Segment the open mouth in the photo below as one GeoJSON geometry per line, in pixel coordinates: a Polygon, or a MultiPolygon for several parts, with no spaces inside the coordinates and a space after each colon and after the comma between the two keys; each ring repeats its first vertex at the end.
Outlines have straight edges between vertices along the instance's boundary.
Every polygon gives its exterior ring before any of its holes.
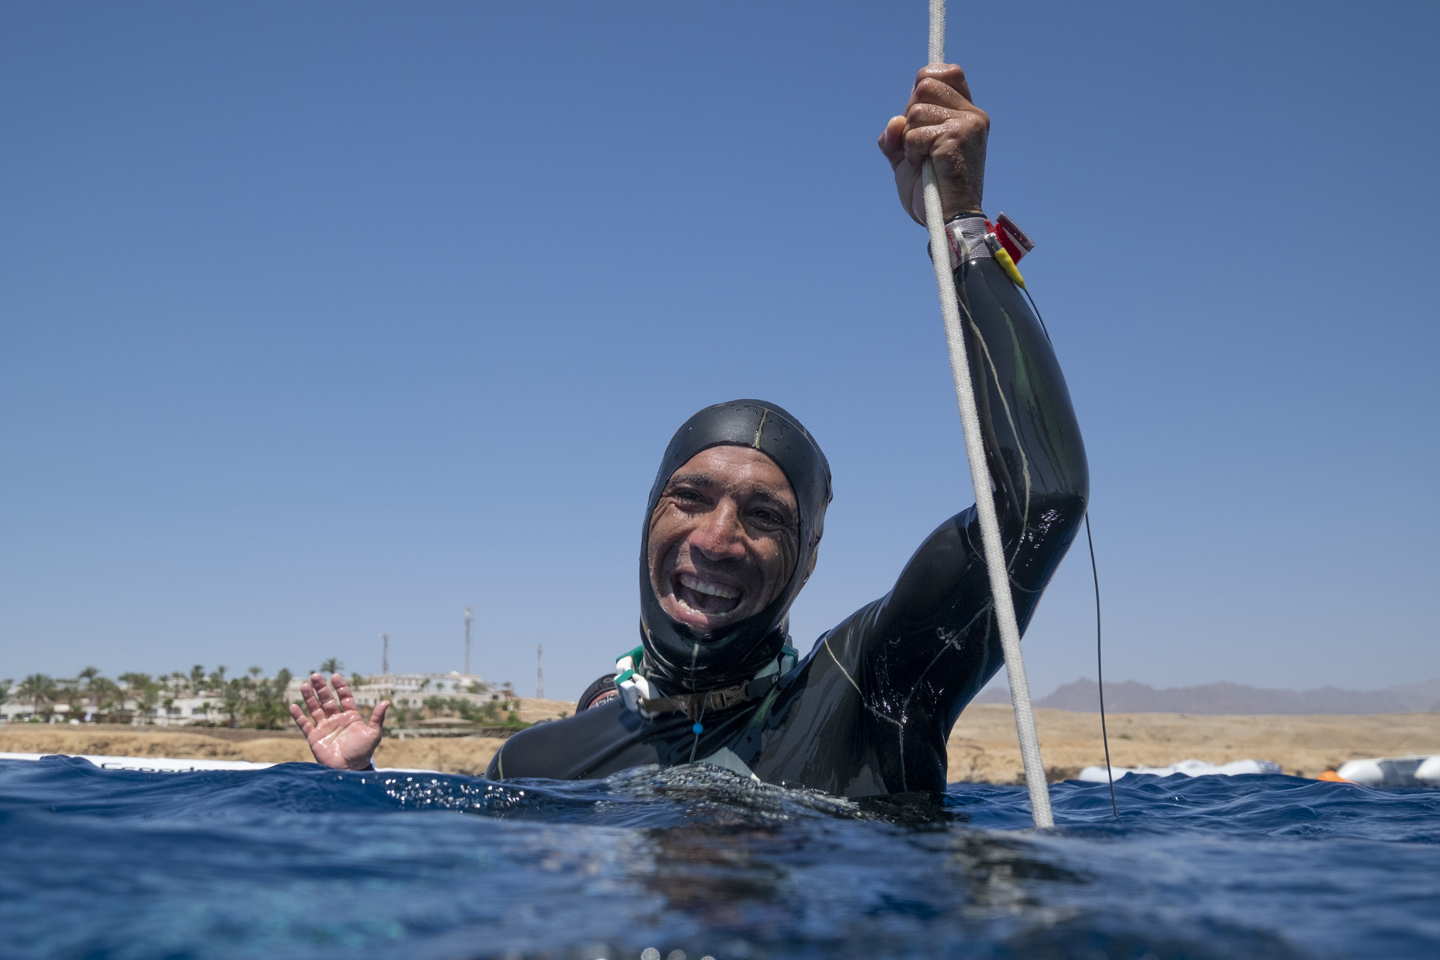
{"type": "Polygon", "coordinates": [[[709,617],[721,616],[732,612],[739,606],[743,593],[741,588],[688,574],[677,574],[674,580],[674,596],[679,603],[693,611],[709,617]]]}

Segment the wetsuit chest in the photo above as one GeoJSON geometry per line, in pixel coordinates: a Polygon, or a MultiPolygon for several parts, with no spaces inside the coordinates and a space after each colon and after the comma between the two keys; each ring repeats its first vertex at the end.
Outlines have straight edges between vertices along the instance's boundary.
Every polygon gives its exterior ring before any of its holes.
{"type": "Polygon", "coordinates": [[[633,767],[655,764],[669,766],[703,760],[780,786],[817,788],[836,795],[862,797],[918,789],[943,789],[943,764],[939,784],[905,784],[895,730],[876,729],[875,719],[843,672],[811,656],[764,697],[704,718],[697,736],[693,722],[681,712],[646,719],[615,700],[568,719],[538,725],[512,737],[495,756],[487,775],[499,779],[522,777],[565,779],[599,778],[633,767]]]}

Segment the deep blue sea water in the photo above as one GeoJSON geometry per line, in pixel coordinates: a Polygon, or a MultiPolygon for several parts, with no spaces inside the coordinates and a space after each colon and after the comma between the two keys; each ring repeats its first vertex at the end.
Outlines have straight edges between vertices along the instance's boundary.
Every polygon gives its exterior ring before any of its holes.
{"type": "Polygon", "coordinates": [[[492,782],[459,776],[343,773],[295,763],[260,771],[169,774],[104,771],[78,759],[50,758],[37,762],[0,761],[0,958],[480,958],[484,957],[639,958],[646,947],[697,959],[953,957],[960,958],[1440,958],[1440,791],[1371,789],[1278,776],[1125,778],[1117,786],[1123,819],[1111,819],[1107,787],[1072,782],[1053,787],[1058,829],[1034,832],[1023,788],[957,784],[944,800],[861,804],[751,783],[709,767],[633,771],[598,783],[492,782]]]}

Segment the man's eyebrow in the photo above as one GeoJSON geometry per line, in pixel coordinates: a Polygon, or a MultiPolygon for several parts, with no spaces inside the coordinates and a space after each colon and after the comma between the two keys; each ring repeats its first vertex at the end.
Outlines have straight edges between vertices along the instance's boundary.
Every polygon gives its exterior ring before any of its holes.
{"type": "Polygon", "coordinates": [[[676,485],[688,484],[698,486],[712,487],[717,485],[718,481],[713,476],[703,473],[676,473],[667,481],[666,489],[676,485]]]}
{"type": "MultiPolygon", "coordinates": [[[[710,474],[697,472],[672,475],[666,486],[667,491],[681,485],[688,485],[705,488],[712,488],[719,485],[719,481],[710,474]]],[[[752,486],[744,489],[744,495],[761,500],[789,514],[794,514],[796,508],[764,487],[760,486],[752,486]]]]}

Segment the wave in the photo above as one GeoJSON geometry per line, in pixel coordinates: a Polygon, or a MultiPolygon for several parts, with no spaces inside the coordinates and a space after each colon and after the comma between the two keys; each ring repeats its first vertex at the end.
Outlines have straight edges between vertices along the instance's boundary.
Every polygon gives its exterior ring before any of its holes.
{"type": "Polygon", "coordinates": [[[1125,778],[1116,785],[1123,817],[1112,820],[1107,786],[1066,782],[1052,788],[1059,829],[1032,831],[1023,787],[955,785],[947,794],[855,801],[766,785],[711,767],[643,768],[594,782],[506,781],[420,773],[344,773],[296,763],[260,770],[160,775],[99,769],[79,760],[0,763],[0,914],[0,958],[313,957],[317,951],[362,951],[368,958],[637,957],[648,947],[698,958],[845,957],[1428,957],[1440,955],[1440,929],[1432,918],[1440,887],[1433,865],[1440,839],[1440,791],[1370,789],[1280,776],[1125,778]]]}

